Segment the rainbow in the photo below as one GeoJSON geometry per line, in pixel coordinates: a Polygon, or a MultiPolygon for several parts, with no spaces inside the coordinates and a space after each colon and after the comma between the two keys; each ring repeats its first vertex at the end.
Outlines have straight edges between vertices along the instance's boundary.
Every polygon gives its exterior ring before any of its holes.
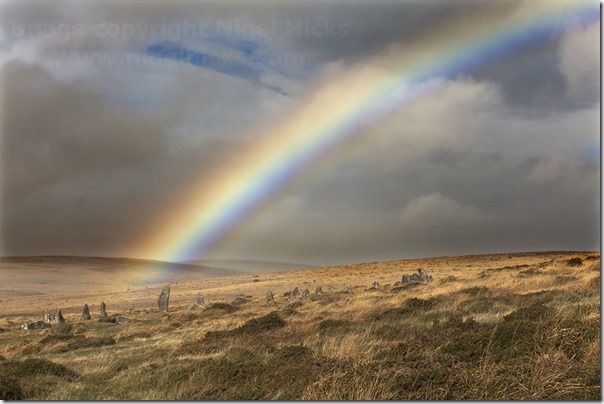
{"type": "Polygon", "coordinates": [[[287,120],[271,131],[263,132],[260,140],[246,158],[228,164],[212,178],[205,177],[172,207],[164,217],[129,251],[127,255],[177,262],[197,259],[238,228],[271,198],[318,161],[322,160],[362,133],[368,126],[404,105],[439,87],[442,83],[538,42],[562,33],[570,27],[599,21],[599,4],[595,2],[578,1],[531,1],[505,16],[496,16],[461,27],[452,27],[432,36],[414,51],[412,59],[405,57],[403,49],[398,62],[394,54],[389,55],[395,66],[384,71],[359,67],[339,76],[334,82],[315,93],[287,120]]]}

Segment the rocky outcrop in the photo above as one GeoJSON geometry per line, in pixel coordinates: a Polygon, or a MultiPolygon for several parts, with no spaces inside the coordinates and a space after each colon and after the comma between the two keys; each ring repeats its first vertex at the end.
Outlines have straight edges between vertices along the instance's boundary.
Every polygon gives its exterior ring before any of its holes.
{"type": "Polygon", "coordinates": [[[295,288],[285,293],[284,295],[287,301],[291,302],[299,298],[300,296],[300,291],[298,287],[295,287],[295,288]]]}
{"type": "Polygon", "coordinates": [[[62,314],[61,310],[58,310],[54,313],[48,312],[50,311],[45,310],[43,317],[43,321],[50,324],[64,323],[66,321],[65,320],[62,314]]]}
{"type": "Polygon", "coordinates": [[[43,321],[47,323],[54,323],[56,320],[56,315],[45,310],[43,317],[43,321]]]}
{"type": "Polygon", "coordinates": [[[42,320],[38,320],[38,321],[31,322],[27,322],[21,325],[21,329],[28,330],[33,330],[49,328],[50,324],[42,320]]]}
{"type": "Polygon", "coordinates": [[[129,318],[125,316],[117,315],[115,318],[114,322],[117,324],[123,324],[128,323],[129,319],[129,318]]]}
{"type": "Polygon", "coordinates": [[[61,310],[58,310],[55,317],[55,323],[60,324],[60,323],[64,323],[66,322],[62,314],[61,310]]]}
{"type": "Polygon", "coordinates": [[[406,274],[402,275],[401,281],[402,285],[413,283],[428,282],[432,281],[432,276],[427,274],[423,269],[424,268],[418,268],[417,273],[409,275],[406,274]]]}

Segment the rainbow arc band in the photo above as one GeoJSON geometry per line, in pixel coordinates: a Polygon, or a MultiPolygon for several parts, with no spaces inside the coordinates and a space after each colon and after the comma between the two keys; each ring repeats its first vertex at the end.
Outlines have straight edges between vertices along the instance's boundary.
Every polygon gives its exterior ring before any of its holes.
{"type": "MultiPolygon", "coordinates": [[[[564,32],[570,28],[599,21],[600,15],[599,4],[594,1],[535,1],[533,6],[522,13],[486,22],[455,35],[438,37],[426,53],[411,61],[401,61],[397,73],[360,79],[344,74],[340,79],[340,89],[345,89],[343,93],[328,91],[319,94],[323,102],[310,102],[289,120],[260,141],[248,158],[233,165],[232,169],[221,173],[211,180],[204,178],[193,192],[185,196],[164,220],[128,254],[170,262],[182,262],[198,258],[232,234],[268,201],[317,162],[334,155],[336,151],[363,133],[363,129],[395,110],[434,91],[447,81],[499,60],[503,57],[564,32]],[[326,111],[325,103],[333,107],[326,111]]],[[[151,271],[157,275],[167,271],[170,265],[151,271]]]]}

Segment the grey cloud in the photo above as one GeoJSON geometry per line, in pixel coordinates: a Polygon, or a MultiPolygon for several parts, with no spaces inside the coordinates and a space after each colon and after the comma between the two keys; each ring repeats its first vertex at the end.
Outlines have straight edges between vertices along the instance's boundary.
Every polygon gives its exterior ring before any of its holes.
{"type": "Polygon", "coordinates": [[[589,26],[574,30],[564,37],[561,43],[560,50],[560,70],[563,75],[567,85],[567,90],[570,97],[581,105],[591,105],[597,101],[599,96],[599,87],[598,85],[600,77],[599,55],[600,45],[600,24],[592,24],[589,26]]]}
{"type": "MultiPolygon", "coordinates": [[[[335,62],[354,63],[392,44],[412,44],[425,35],[444,29],[470,25],[489,16],[504,16],[515,11],[524,2],[514,0],[491,2],[482,0],[450,1],[404,1],[350,2],[341,0],[300,2],[265,1],[252,3],[244,1],[192,1],[186,0],[166,1],[114,1],[90,2],[83,6],[76,1],[6,1],[3,10],[5,36],[14,42],[24,37],[18,34],[20,29],[32,35],[39,34],[39,51],[42,63],[67,57],[92,59],[91,64],[104,68],[108,57],[119,60],[142,59],[137,53],[150,43],[163,40],[189,40],[195,42],[208,35],[245,38],[267,45],[271,59],[302,80],[319,73],[325,64],[335,62]]],[[[552,38],[547,46],[528,49],[506,60],[505,67],[487,67],[474,73],[478,79],[495,80],[505,87],[504,93],[512,102],[537,108],[545,104],[556,104],[564,85],[561,74],[556,68],[557,40],[552,38]]]]}
{"type": "Polygon", "coordinates": [[[584,154],[584,147],[598,147],[597,122],[598,112],[590,110],[569,112],[553,120],[549,112],[530,117],[509,108],[492,83],[469,81],[450,82],[446,89],[427,97],[412,107],[405,107],[388,122],[368,133],[361,147],[349,151],[346,158],[300,186],[292,187],[282,202],[274,201],[261,217],[257,217],[239,240],[227,249],[248,256],[269,254],[277,245],[282,259],[293,258],[320,263],[376,259],[442,254],[474,253],[515,250],[597,249],[599,241],[598,213],[599,209],[599,163],[584,154]]]}
{"type": "MultiPolygon", "coordinates": [[[[322,264],[428,255],[495,252],[515,250],[597,249],[599,244],[598,208],[598,167],[590,166],[568,172],[552,181],[543,182],[535,177],[535,167],[550,164],[545,157],[517,164],[507,161],[490,162],[486,159],[466,158],[466,167],[444,164],[437,165],[416,160],[407,162],[395,172],[386,172],[374,168],[365,171],[354,180],[345,181],[341,172],[324,173],[320,191],[306,189],[294,191],[282,204],[277,200],[240,235],[237,241],[227,246],[223,252],[261,258],[276,254],[281,259],[295,259],[322,264]],[[303,196],[302,201],[294,204],[287,202],[303,196]],[[347,187],[350,192],[340,192],[347,187]]],[[[583,165],[576,157],[573,164],[583,165]]]]}
{"type": "Polygon", "coordinates": [[[68,176],[80,175],[95,171],[121,169],[140,166],[161,157],[165,144],[162,128],[170,124],[169,118],[163,114],[155,114],[112,107],[104,103],[96,96],[77,87],[54,80],[48,73],[39,67],[14,62],[4,65],[2,71],[3,95],[3,142],[6,166],[5,179],[8,189],[20,195],[32,188],[42,185],[49,185],[68,176]]]}
{"type": "Polygon", "coordinates": [[[505,58],[505,62],[489,64],[475,72],[472,76],[479,80],[488,80],[498,82],[504,90],[504,95],[509,104],[528,113],[540,112],[548,110],[568,108],[568,101],[565,96],[565,89],[564,76],[559,72],[558,60],[559,38],[553,37],[537,46],[531,46],[505,58]]]}
{"type": "Polygon", "coordinates": [[[171,118],[162,113],[155,114],[118,108],[105,103],[95,95],[70,84],[57,81],[41,68],[12,61],[2,67],[3,122],[2,129],[2,173],[3,241],[7,250],[23,253],[41,251],[52,252],[54,246],[72,251],[98,243],[100,250],[105,250],[112,239],[121,240],[126,231],[116,224],[125,223],[132,212],[131,203],[135,203],[139,197],[136,185],[125,186],[123,182],[127,179],[138,185],[137,176],[133,172],[138,172],[144,188],[144,172],[155,162],[166,156],[165,129],[171,118]],[[104,244],[98,241],[105,237],[104,244]]]}
{"type": "Polygon", "coordinates": [[[275,45],[277,51],[286,52],[294,48],[296,53],[304,55],[309,68],[335,60],[359,60],[391,43],[403,41],[411,42],[432,31],[462,23],[470,23],[485,16],[513,12],[521,1],[489,2],[483,0],[453,1],[403,1],[351,2],[343,0],[297,2],[265,1],[252,3],[245,1],[200,1],[178,0],[169,2],[161,1],[113,1],[91,2],[85,6],[69,0],[57,1],[6,1],[2,8],[4,36],[13,41],[36,35],[59,38],[48,45],[56,50],[66,45],[70,50],[90,50],[100,46],[104,40],[115,46],[161,40],[195,39],[209,34],[242,37],[275,45]]]}
{"type": "Polygon", "coordinates": [[[210,116],[216,111],[208,111],[206,129],[195,127],[195,136],[184,136],[174,132],[186,112],[181,107],[191,101],[185,97],[184,105],[176,100],[171,108],[157,110],[139,109],[113,104],[75,82],[59,81],[42,68],[18,62],[4,64],[1,72],[3,105],[2,148],[2,235],[5,253],[55,253],[60,250],[69,253],[110,254],[118,250],[138,236],[151,217],[157,217],[186,188],[227,160],[246,150],[250,140],[234,136],[219,136],[218,130],[211,130],[210,116]]]}

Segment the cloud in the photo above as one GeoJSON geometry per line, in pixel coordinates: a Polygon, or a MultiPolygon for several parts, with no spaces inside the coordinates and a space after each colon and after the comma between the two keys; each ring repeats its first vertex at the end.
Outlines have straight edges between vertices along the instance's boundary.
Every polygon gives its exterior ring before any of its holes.
{"type": "Polygon", "coordinates": [[[186,111],[177,104],[167,109],[140,109],[113,103],[75,82],[66,82],[57,79],[42,67],[18,62],[4,64],[0,73],[3,100],[2,123],[2,229],[4,248],[10,253],[81,253],[94,254],[116,252],[136,237],[151,217],[158,216],[173,197],[193,181],[216,169],[220,163],[245,149],[249,140],[218,136],[210,131],[207,136],[185,137],[174,132],[186,111]]]}
{"type": "MultiPolygon", "coordinates": [[[[35,65],[12,62],[3,66],[1,72],[3,105],[2,138],[2,233],[6,248],[24,253],[35,251],[52,252],[52,245],[73,250],[96,242],[103,249],[121,239],[129,230],[120,229],[116,221],[126,220],[132,212],[130,203],[141,202],[135,193],[136,185],[125,185],[129,181],[136,181],[137,173],[144,172],[168,155],[166,128],[173,124],[176,117],[164,112],[155,113],[130,110],[109,105],[94,94],[75,85],[55,80],[48,72],[35,65]]],[[[145,180],[137,184],[145,189],[145,180]]]]}
{"type": "Polygon", "coordinates": [[[164,155],[166,145],[165,128],[173,123],[176,117],[168,114],[137,111],[114,107],[105,103],[96,95],[77,86],[64,83],[53,79],[48,72],[37,66],[12,61],[2,66],[3,98],[3,142],[5,149],[5,180],[11,195],[21,195],[43,184],[48,185],[66,178],[98,171],[109,171],[143,166],[160,158],[164,155]]]}
{"type": "Polygon", "coordinates": [[[532,166],[527,176],[527,180],[532,182],[550,184],[564,178],[568,180],[575,179],[588,174],[594,168],[589,166],[594,164],[576,157],[566,157],[558,155],[553,156],[547,156],[540,159],[532,166]]]}
{"type": "Polygon", "coordinates": [[[427,240],[440,237],[440,231],[446,228],[448,232],[457,232],[468,227],[482,226],[487,216],[473,205],[464,205],[435,191],[435,193],[420,196],[409,201],[404,207],[400,217],[402,226],[407,231],[414,234],[417,238],[427,240]]]}
{"type": "Polygon", "coordinates": [[[597,102],[599,95],[600,65],[599,53],[600,47],[600,22],[574,29],[565,35],[560,44],[559,56],[560,60],[559,65],[560,70],[563,75],[566,82],[568,95],[573,98],[576,102],[589,105],[597,102]]]}
{"type": "Polygon", "coordinates": [[[189,66],[174,63],[175,74],[158,83],[158,76],[153,72],[122,70],[119,79],[107,71],[102,75],[72,80],[59,79],[39,65],[13,61],[3,65],[0,74],[2,85],[2,196],[2,238],[4,253],[19,254],[117,254],[149,227],[184,189],[217,171],[225,161],[231,161],[248,149],[255,138],[244,130],[280,112],[288,103],[275,101],[282,97],[266,91],[258,92],[255,85],[226,76],[207,77],[189,66]],[[151,82],[157,86],[158,97],[165,97],[165,101],[139,105],[138,97],[148,97],[151,82]]]}
{"type": "MultiPolygon", "coordinates": [[[[326,163],[308,177],[287,191],[281,203],[279,198],[254,219],[225,251],[243,256],[267,257],[278,246],[280,259],[297,259],[322,263],[442,254],[475,253],[512,250],[595,249],[598,245],[598,201],[599,161],[585,154],[586,149],[598,147],[598,111],[591,108],[552,113],[544,112],[528,115],[508,104],[502,88],[493,82],[462,78],[442,82],[439,87],[411,104],[402,105],[383,120],[367,129],[352,147],[340,149],[335,161],[326,163]]],[[[361,79],[388,74],[388,70],[364,66],[358,74],[361,79]]],[[[346,67],[334,66],[325,76],[327,84],[347,73],[338,70],[346,67]]],[[[317,108],[331,110],[316,97],[317,108]]],[[[319,91],[329,93],[328,87],[321,83],[319,91]]],[[[348,87],[340,93],[346,99],[348,87]]]]}

